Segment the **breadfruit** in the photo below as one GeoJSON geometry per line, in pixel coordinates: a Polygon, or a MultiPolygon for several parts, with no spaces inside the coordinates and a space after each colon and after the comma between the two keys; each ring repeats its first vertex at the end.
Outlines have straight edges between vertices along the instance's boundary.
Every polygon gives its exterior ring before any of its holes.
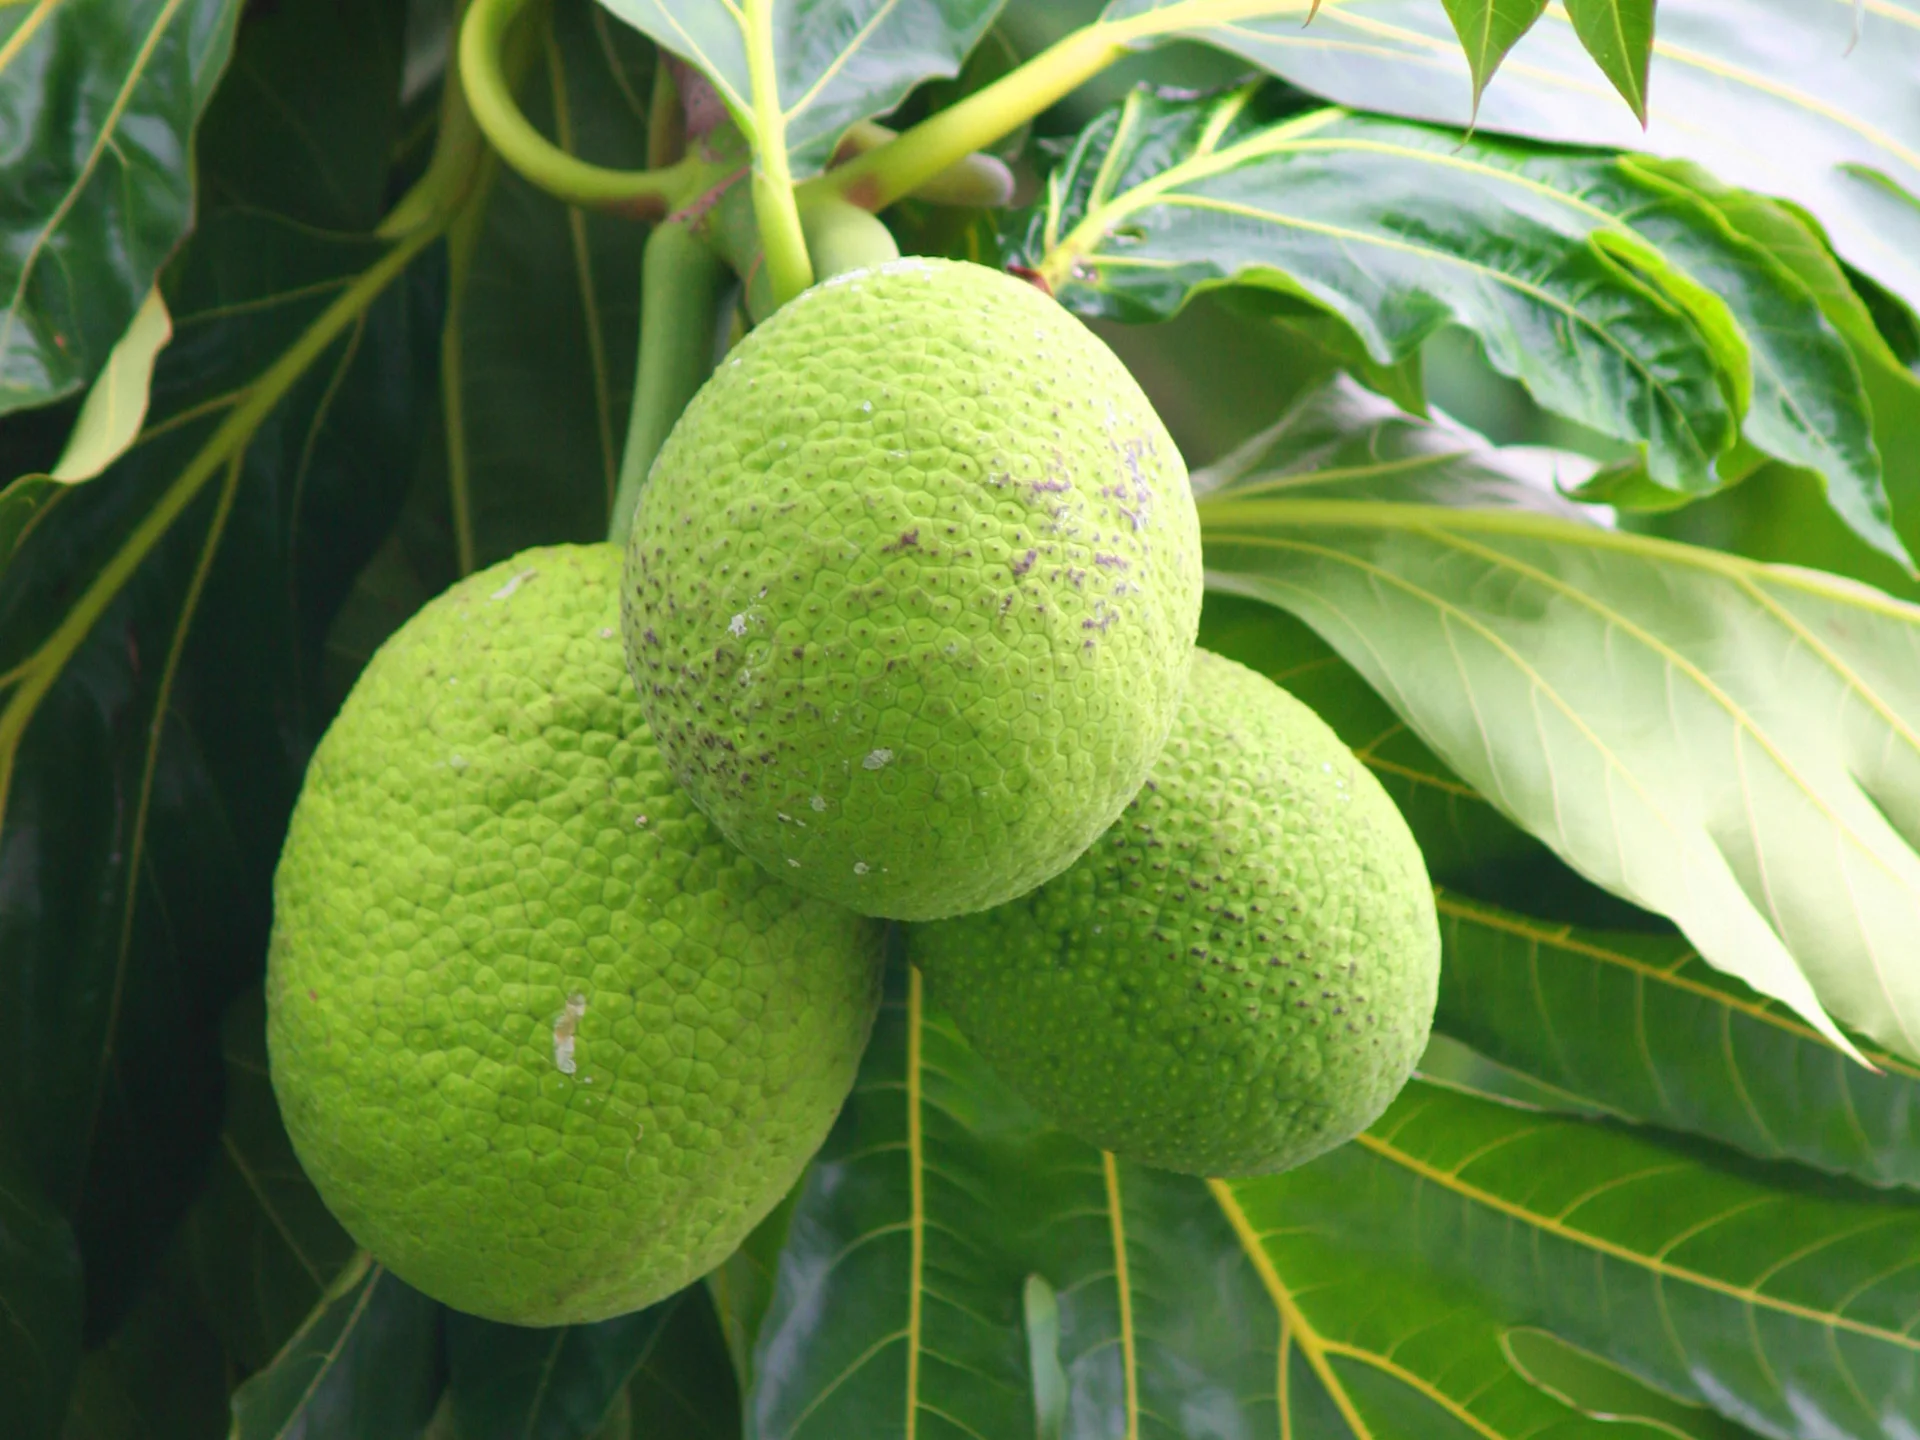
{"type": "Polygon", "coordinates": [[[881,925],[790,889],[728,845],[669,777],[624,670],[618,631],[619,549],[602,545],[531,550],[463,581],[425,608],[378,651],[314,754],[277,871],[267,990],[271,1079],[296,1151],[322,1197],[351,1234],[405,1281],[463,1311],[530,1326],[585,1322],[638,1308],[681,1288],[720,1262],[786,1191],[826,1134],[850,1088],[878,1001],[881,925]]]}
{"type": "Polygon", "coordinates": [[[914,258],[836,276],[795,298],[738,345],[688,407],[653,466],[630,538],[622,610],[629,665],[667,766],[725,835],[793,885],[871,915],[924,920],[977,910],[1017,896],[1059,872],[1099,836],[1137,790],[1170,727],[1188,667],[1202,590],[1198,525],[1183,462],[1140,388],[1100,341],[1038,289],[978,265],[914,258]]]}
{"type": "Polygon", "coordinates": [[[1026,897],[983,914],[910,928],[910,952],[923,971],[929,994],[1003,1077],[1056,1124],[1101,1147],[1154,1166],[1203,1175],[1241,1175],[1290,1168],[1348,1139],[1376,1119],[1407,1079],[1427,1040],[1436,998],[1440,946],[1434,903],[1419,851],[1387,794],[1316,715],[1261,675],[1201,650],[1177,722],[1143,789],[1117,823],[1067,871],[1026,897]]]}

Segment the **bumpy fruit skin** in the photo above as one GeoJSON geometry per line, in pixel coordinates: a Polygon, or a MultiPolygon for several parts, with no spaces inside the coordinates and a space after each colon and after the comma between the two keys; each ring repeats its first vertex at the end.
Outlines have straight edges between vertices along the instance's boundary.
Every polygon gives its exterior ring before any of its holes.
{"type": "Polygon", "coordinates": [[[1387,795],[1317,716],[1263,676],[1200,650],[1177,724],[1146,785],[1118,822],[1068,871],[1027,897],[987,913],[912,929],[909,944],[930,991],[987,1061],[1055,1123],[1104,1149],[1162,1168],[1207,1175],[1241,1175],[1287,1169],[1343,1142],[1375,1120],[1402,1086],[1426,1043],[1435,1006],[1440,944],[1432,895],[1418,848],[1387,795]]]}
{"type": "Polygon", "coordinates": [[[745,851],[796,885],[869,914],[921,920],[977,910],[1020,894],[1061,870],[1105,829],[1136,790],[1169,729],[1183,687],[1202,594],[1198,524],[1182,460],[1149,403],[1119,361],[1078,322],[1031,286],[979,266],[916,258],[839,276],[799,296],[746,338],[692,402],[655,463],[631,537],[622,603],[629,662],[662,753],[703,810],[745,851]]]}
{"type": "Polygon", "coordinates": [[[848,1092],[876,1009],[881,926],[786,888],[728,845],[667,776],[624,671],[617,633],[619,553],[612,545],[531,550],[462,582],[427,606],[376,654],[313,758],[278,868],[267,988],[271,1079],[298,1155],[325,1200],[353,1236],[408,1282],[463,1311],[530,1326],[590,1321],[643,1306],[685,1285],[719,1262],[784,1193],[824,1137],[848,1092]]]}

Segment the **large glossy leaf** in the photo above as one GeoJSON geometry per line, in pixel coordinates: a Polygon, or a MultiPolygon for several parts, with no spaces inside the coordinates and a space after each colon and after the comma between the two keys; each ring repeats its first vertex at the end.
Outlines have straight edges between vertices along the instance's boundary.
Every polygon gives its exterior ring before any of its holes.
{"type": "Polygon", "coordinates": [[[354,1256],[355,1245],[330,1214],[302,1170],[280,1120],[267,1069],[264,1001],[260,987],[252,987],[230,1006],[220,1029],[225,1068],[225,1115],[209,1181],[185,1219],[180,1241],[183,1257],[206,1313],[235,1364],[246,1373],[265,1367],[315,1307],[328,1286],[354,1256]]]}
{"type": "Polygon", "coordinates": [[[9,183],[0,210],[0,414],[56,399],[86,386],[127,327],[192,220],[191,136],[231,49],[239,0],[69,0],[0,8],[0,129],[9,183]]]}
{"type": "MultiPolygon", "coordinates": [[[[214,1156],[220,1119],[219,1017],[225,1002],[259,972],[268,922],[268,878],[307,751],[327,717],[316,688],[321,637],[352,576],[397,512],[432,398],[441,278],[424,231],[395,248],[283,218],[252,199],[255,173],[203,160],[209,210],[165,286],[177,333],[157,365],[144,438],[109,471],[37,513],[0,581],[0,981],[15,1037],[0,1068],[0,1111],[19,1119],[22,1152],[52,1197],[73,1215],[86,1262],[91,1334],[102,1337],[177,1222],[214,1156]]],[[[398,11],[295,0],[245,29],[242,64],[313,63],[329,51],[393,47],[398,11]]],[[[328,172],[303,139],[278,154],[264,196],[307,165],[317,187],[328,172]]],[[[398,75],[369,64],[356,82],[378,93],[398,75]]],[[[376,146],[382,178],[392,134],[376,146]]],[[[369,95],[369,125],[387,112],[369,95]]]]}
{"type": "Polygon", "coordinates": [[[956,76],[965,57],[993,21],[1004,0],[748,0],[742,5],[723,0],[601,0],[611,11],[705,73],[756,150],[802,179],[823,169],[839,139],[853,123],[890,111],[923,79],[956,76]]]}
{"type": "Polygon", "coordinates": [[[408,1287],[363,1253],[341,1272],[319,1304],[268,1367],[245,1382],[233,1395],[231,1440],[415,1440],[432,1415],[444,1382],[439,1351],[440,1306],[408,1287]]]}
{"type": "Polygon", "coordinates": [[[1438,902],[1446,953],[1437,1026],[1505,1065],[1626,1116],[1720,1139],[1763,1158],[1789,1158],[1875,1183],[1920,1188],[1920,1141],[1911,1120],[1920,1107],[1920,1067],[1866,1045],[1871,1071],[1842,1054],[1798,1016],[1706,965],[1679,936],[1589,931],[1486,906],[1443,891],[1438,902]]]}
{"type": "MultiPolygon", "coordinates": [[[[1410,1271],[1449,1303],[1484,1308],[1510,1324],[1537,1324],[1678,1396],[1709,1404],[1765,1435],[1904,1438],[1920,1399],[1920,1207],[1881,1194],[1698,1156],[1691,1148],[1629,1131],[1485,1101],[1415,1082],[1371,1131],[1321,1161],[1288,1175],[1215,1187],[1272,1259],[1277,1282],[1316,1331],[1340,1337],[1406,1324],[1358,1264],[1352,1277],[1330,1262],[1363,1256],[1389,1273],[1410,1271]]],[[[1450,1325],[1426,1337],[1438,1348],[1454,1330],[1450,1325]]]]}
{"type": "Polygon", "coordinates": [[[23,1169],[0,1150],[0,1413],[14,1419],[24,1440],[42,1440],[58,1433],[79,1358],[83,1299],[79,1257],[70,1228],[23,1169]]]}
{"type": "Polygon", "coordinates": [[[1859,365],[1793,269],[1739,232],[1691,187],[1633,159],[1532,147],[1329,110],[1270,123],[1252,89],[1208,101],[1140,92],[1087,128],[1022,226],[1019,258],[1083,315],[1164,318],[1203,286],[1260,286],[1304,298],[1352,325],[1377,363],[1398,364],[1448,321],[1473,330],[1495,368],[1522,381],[1542,405],[1641,448],[1650,477],[1666,492],[1707,492],[1742,472],[1720,473],[1736,431],[1755,449],[1816,471],[1848,524],[1888,553],[1905,558],[1893,531],[1859,365]]]}
{"type": "Polygon", "coordinates": [[[1285,606],[1314,626],[1462,778],[1597,884],[1673,919],[1709,962],[1790,1005],[1838,1040],[1828,1011],[1900,1055],[1920,1053],[1920,736],[1910,717],[1920,713],[1920,610],[1840,580],[1754,564],[1579,523],[1531,508],[1457,510],[1407,486],[1401,502],[1339,498],[1338,483],[1315,486],[1244,463],[1198,481],[1211,582],[1285,606]]]}
{"type": "MultiPolygon", "coordinates": [[[[1557,4],[1513,50],[1473,117],[1478,128],[1694,159],[1731,184],[1796,201],[1818,215],[1848,260],[1913,305],[1920,305],[1920,118],[1912,104],[1913,76],[1920,67],[1920,7],[1911,0],[1878,0],[1857,9],[1851,0],[1660,0],[1645,130],[1596,76],[1573,23],[1557,4]]],[[[1247,58],[1308,90],[1349,105],[1453,124],[1468,123],[1473,95],[1470,72],[1441,7],[1428,0],[1329,0],[1304,30],[1297,13],[1209,25],[1203,17],[1182,29],[1247,58]]],[[[1151,7],[1153,0],[1121,0],[1112,13],[1129,14],[1151,7]]]]}
{"type": "MultiPolygon", "coordinates": [[[[1920,549],[1920,378],[1896,355],[1833,254],[1818,223],[1791,206],[1720,184],[1691,162],[1658,163],[1662,176],[1693,189],[1717,209],[1724,220],[1792,270],[1852,351],[1872,413],[1874,439],[1882,461],[1882,478],[1894,512],[1894,523],[1910,550],[1920,549]]],[[[1902,581],[1910,583],[1913,575],[1908,566],[1902,581]]]]}
{"type": "MultiPolygon", "coordinates": [[[[1082,1440],[1295,1436],[1317,1440],[1401,1440],[1477,1436],[1482,1440],[1652,1440],[1662,1432],[1632,1421],[1602,1424],[1524,1377],[1501,1343],[1519,1310],[1408,1266],[1380,1263],[1359,1230],[1289,1224],[1290,1255],[1278,1261],[1249,1221],[1256,1197],[1115,1160],[1050,1129],[995,1079],[944,1020],[924,1012],[913,980],[897,976],[852,1100],[799,1197],[757,1353],[747,1432],[754,1437],[939,1437],[1037,1435],[1082,1440]]],[[[1595,1128],[1571,1121],[1569,1146],[1595,1128]]]]}

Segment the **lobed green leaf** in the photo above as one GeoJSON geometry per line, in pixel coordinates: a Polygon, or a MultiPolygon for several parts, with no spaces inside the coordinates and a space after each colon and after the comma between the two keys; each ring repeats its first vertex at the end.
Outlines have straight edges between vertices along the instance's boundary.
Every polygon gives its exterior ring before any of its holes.
{"type": "Polygon", "coordinates": [[[1729,464],[1736,431],[1752,449],[1816,471],[1845,521],[1877,547],[1904,561],[1882,481],[1873,420],[1853,353],[1794,269],[1745,236],[1691,186],[1629,158],[1540,149],[1329,110],[1269,123],[1253,89],[1204,102],[1140,91],[1086,129],[1020,228],[1019,258],[1081,314],[1130,319],[1165,318],[1201,289],[1228,284],[1276,291],[1344,320],[1380,366],[1405,362],[1439,325],[1456,322],[1475,332],[1494,367],[1520,380],[1543,406],[1639,447],[1656,504],[1718,489],[1745,472],[1729,464]]]}
{"type": "Polygon", "coordinates": [[[1416,492],[1403,503],[1312,497],[1243,464],[1228,477],[1198,479],[1210,583],[1285,606],[1314,626],[1455,772],[1594,883],[1673,919],[1711,964],[1786,1002],[1843,1047],[1830,1012],[1901,1056],[1920,1053],[1920,734],[1907,718],[1920,712],[1920,611],[1857,585],[1575,523],[1530,504],[1501,510],[1440,508],[1416,492]]]}
{"type": "MultiPolygon", "coordinates": [[[[1427,0],[1328,0],[1304,30],[1297,14],[1246,15],[1221,9],[1217,21],[1197,17],[1181,31],[1244,57],[1304,89],[1344,104],[1487,131],[1692,159],[1732,185],[1796,202],[1821,218],[1845,259],[1912,306],[1920,306],[1920,119],[1911,104],[1912,77],[1920,67],[1920,7],[1911,0],[1883,0],[1858,8],[1847,0],[1660,0],[1643,129],[1594,78],[1585,40],[1593,31],[1556,4],[1516,47],[1474,113],[1472,76],[1442,9],[1427,0]]],[[[1145,9],[1143,0],[1122,0],[1109,14],[1145,9]]]]}

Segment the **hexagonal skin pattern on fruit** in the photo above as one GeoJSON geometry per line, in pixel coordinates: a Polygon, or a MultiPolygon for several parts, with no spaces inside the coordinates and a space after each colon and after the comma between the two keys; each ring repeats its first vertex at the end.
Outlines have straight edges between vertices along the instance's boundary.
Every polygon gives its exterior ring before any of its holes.
{"type": "Polygon", "coordinates": [[[994,1068],[1054,1122],[1098,1146],[1155,1166],[1203,1175],[1261,1174],[1294,1166],[1350,1138],[1375,1120],[1406,1081],[1428,1038],[1436,998],[1440,944],[1432,893],[1418,848],[1388,795],[1321,720],[1264,676],[1200,651],[1174,731],[1143,789],[1117,823],[1070,869],[1029,896],[984,914],[911,929],[909,945],[930,992],[994,1068]]]}
{"type": "Polygon", "coordinates": [[[700,807],[749,854],[802,888],[872,915],[922,919],[974,911],[1024,892],[1063,868],[1101,833],[1137,790],[1174,717],[1196,629],[1202,577],[1197,520],[1182,459],[1136,382],[1097,337],[1035,288],[980,266],[915,258],[835,278],[799,296],[741,342],[691,404],[652,469],[630,542],[622,605],[629,662],[662,752],[700,807]]]}
{"type": "Polygon", "coordinates": [[[605,545],[531,550],[463,581],[426,607],[379,650],[315,753],[278,868],[267,989],[272,1080],[295,1150],[329,1206],[356,1239],[409,1283],[462,1310],[524,1325],[584,1322],[635,1309],[681,1288],[720,1262],[786,1191],[825,1136],[848,1092],[877,1006],[882,926],[785,887],[726,842],[666,773],[624,669],[617,629],[619,550],[605,545]]]}

